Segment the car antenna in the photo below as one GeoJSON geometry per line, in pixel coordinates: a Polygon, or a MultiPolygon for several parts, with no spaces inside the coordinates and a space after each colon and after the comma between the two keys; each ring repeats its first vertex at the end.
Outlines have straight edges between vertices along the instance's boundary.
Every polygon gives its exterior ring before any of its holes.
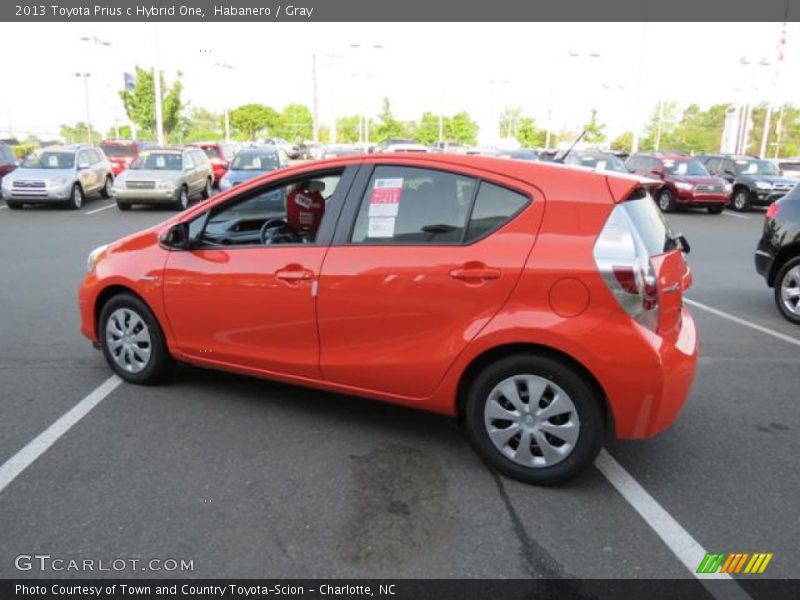
{"type": "Polygon", "coordinates": [[[563,163],[565,159],[579,142],[582,140],[586,133],[586,129],[583,129],[579,135],[574,139],[572,143],[569,147],[562,155],[555,158],[553,162],[559,163],[563,163]]]}

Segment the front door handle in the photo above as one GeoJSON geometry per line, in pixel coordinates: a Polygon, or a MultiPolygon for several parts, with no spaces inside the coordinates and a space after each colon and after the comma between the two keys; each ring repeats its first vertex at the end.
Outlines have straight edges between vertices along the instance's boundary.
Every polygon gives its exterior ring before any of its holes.
{"type": "Polygon", "coordinates": [[[276,278],[289,282],[297,282],[305,280],[309,280],[313,278],[313,272],[298,265],[291,265],[278,270],[275,274],[276,278]]]}
{"type": "Polygon", "coordinates": [[[501,270],[481,264],[477,265],[470,265],[468,264],[450,271],[450,276],[455,279],[470,281],[481,280],[491,280],[500,278],[501,274],[501,270]]]}

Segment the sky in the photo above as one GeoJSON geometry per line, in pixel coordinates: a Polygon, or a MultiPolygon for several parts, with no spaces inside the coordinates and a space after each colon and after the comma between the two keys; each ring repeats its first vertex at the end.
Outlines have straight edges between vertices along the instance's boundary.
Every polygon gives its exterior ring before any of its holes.
{"type": "Polygon", "coordinates": [[[319,117],[322,124],[331,124],[335,116],[357,114],[378,115],[383,97],[389,97],[395,118],[418,119],[423,111],[453,113],[465,110],[481,125],[480,142],[489,144],[496,138],[497,122],[503,108],[517,106],[542,128],[549,122],[554,130],[578,130],[595,108],[610,138],[646,120],[661,100],[673,100],[682,105],[766,100],[800,102],[800,23],[788,23],[784,62],[776,78],[777,47],[783,23],[275,23],[0,23],[2,46],[14,49],[14,59],[3,64],[4,85],[0,84],[0,134],[58,136],[59,126],[87,120],[84,80],[74,73],[89,73],[89,113],[93,127],[103,132],[127,121],[118,94],[125,71],[132,72],[135,65],[151,68],[157,59],[169,82],[181,71],[185,98],[191,106],[219,111],[255,101],[280,109],[293,101],[313,106],[312,55],[316,55],[319,117]],[[79,39],[88,35],[111,44],[101,45],[79,39]],[[232,69],[218,69],[217,63],[230,64],[232,69]]]}

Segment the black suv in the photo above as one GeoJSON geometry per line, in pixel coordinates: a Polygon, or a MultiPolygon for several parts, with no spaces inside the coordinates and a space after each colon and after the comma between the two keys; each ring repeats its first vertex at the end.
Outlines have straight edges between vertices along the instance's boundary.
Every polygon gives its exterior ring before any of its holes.
{"type": "Polygon", "coordinates": [[[755,253],[755,264],[757,272],[765,277],[768,286],[774,288],[774,296],[778,309],[785,318],[793,323],[800,324],[800,185],[780,200],[768,208],[762,236],[755,253]]]}
{"type": "Polygon", "coordinates": [[[710,173],[725,179],[733,185],[733,190],[730,206],[738,211],[747,211],[753,205],[768,206],[788,193],[798,181],[781,176],[781,172],[772,162],[752,156],[718,154],[698,156],[699,160],[704,163],[710,173]]]}

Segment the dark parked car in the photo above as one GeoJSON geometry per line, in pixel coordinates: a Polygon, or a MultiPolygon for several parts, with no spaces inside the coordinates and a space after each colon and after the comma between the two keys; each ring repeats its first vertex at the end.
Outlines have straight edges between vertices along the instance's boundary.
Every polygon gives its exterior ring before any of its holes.
{"type": "Polygon", "coordinates": [[[671,212],[680,207],[704,207],[712,214],[720,214],[728,203],[732,189],[731,184],[721,178],[711,176],[703,164],[698,160],[687,155],[655,152],[657,153],[640,153],[630,156],[625,166],[633,173],[647,177],[661,179],[663,186],[654,193],[661,212],[671,212]]]}
{"type": "Polygon", "coordinates": [[[774,298],[779,311],[789,321],[800,325],[800,186],[797,186],[784,197],[770,206],[767,210],[762,237],[758,244],[755,254],[755,268],[765,279],[768,286],[774,288],[774,298]]]}
{"type": "Polygon", "coordinates": [[[3,177],[17,168],[17,162],[13,153],[10,147],[4,143],[0,143],[0,184],[2,181],[3,177]]]}
{"type": "Polygon", "coordinates": [[[711,174],[722,178],[732,184],[733,190],[731,201],[731,206],[738,211],[748,211],[752,205],[767,206],[778,200],[794,188],[798,181],[781,176],[780,171],[776,165],[770,161],[751,156],[731,155],[721,155],[707,155],[696,157],[704,163],[711,174]]]}

